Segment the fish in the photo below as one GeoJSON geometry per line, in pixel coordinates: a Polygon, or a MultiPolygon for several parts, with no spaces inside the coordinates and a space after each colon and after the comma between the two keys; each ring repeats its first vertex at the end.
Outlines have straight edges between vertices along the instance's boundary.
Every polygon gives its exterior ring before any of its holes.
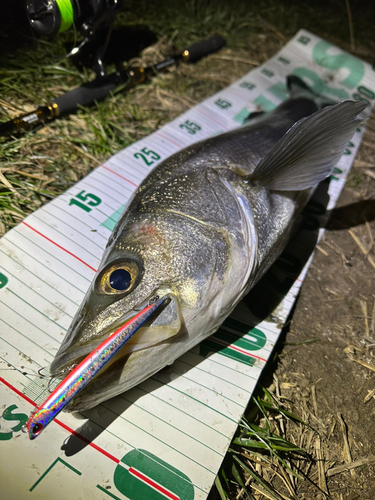
{"type": "Polygon", "coordinates": [[[291,96],[271,112],[252,114],[245,125],[235,130],[196,143],[176,153],[159,163],[137,188],[110,236],[98,270],[50,367],[53,376],[63,378],[86,356],[134,314],[134,308],[156,294],[160,297],[169,296],[168,304],[145,323],[100,372],[66,407],[67,411],[85,410],[128,390],[174,362],[177,358],[214,333],[239,302],[260,279],[283,250],[294,231],[301,212],[318,184],[332,172],[361,121],[357,116],[366,108],[366,103],[349,101],[332,104],[314,92],[299,78],[292,76],[286,81],[291,96]]]}

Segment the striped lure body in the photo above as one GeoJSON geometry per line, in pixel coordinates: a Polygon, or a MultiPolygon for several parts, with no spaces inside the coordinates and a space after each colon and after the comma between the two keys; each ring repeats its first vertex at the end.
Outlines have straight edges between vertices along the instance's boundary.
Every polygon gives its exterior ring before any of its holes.
{"type": "Polygon", "coordinates": [[[149,304],[140,312],[118,329],[103,342],[90,354],[69,373],[66,377],[40,406],[36,408],[30,417],[27,423],[27,428],[30,439],[35,439],[41,432],[69,403],[115,355],[146,321],[166,300],[167,296],[155,300],[149,304]]]}

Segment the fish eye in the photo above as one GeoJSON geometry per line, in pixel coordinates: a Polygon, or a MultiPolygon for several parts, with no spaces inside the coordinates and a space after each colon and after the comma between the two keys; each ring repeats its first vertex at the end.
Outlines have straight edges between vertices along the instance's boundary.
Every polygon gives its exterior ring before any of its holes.
{"type": "Polygon", "coordinates": [[[140,272],[139,273],[139,268],[136,262],[129,260],[129,261],[113,263],[111,264],[100,273],[97,287],[101,293],[110,294],[122,294],[131,291],[136,286],[140,272]]]}
{"type": "Polygon", "coordinates": [[[118,291],[126,291],[130,286],[131,282],[131,278],[132,278],[130,273],[127,269],[121,268],[123,269],[117,269],[112,272],[109,277],[109,283],[112,288],[118,291]]]}

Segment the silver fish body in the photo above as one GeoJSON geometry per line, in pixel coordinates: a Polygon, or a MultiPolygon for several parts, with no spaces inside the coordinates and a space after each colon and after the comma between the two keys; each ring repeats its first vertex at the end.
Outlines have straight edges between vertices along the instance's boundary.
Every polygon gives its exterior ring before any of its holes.
{"type": "Polygon", "coordinates": [[[122,352],[70,403],[70,410],[79,410],[91,407],[136,385],[167,365],[217,330],[236,305],[268,268],[285,247],[298,217],[316,184],[330,173],[358,124],[355,117],[365,107],[359,103],[349,103],[314,113],[318,109],[312,98],[296,97],[285,102],[271,113],[238,130],[197,143],[173,155],[158,165],[140,185],[111,235],[98,271],[51,367],[52,373],[59,374],[78,362],[128,319],[147,298],[156,293],[173,297],[167,307],[123,348],[122,352]],[[322,143],[322,153],[314,156],[313,148],[322,143]],[[313,113],[309,123],[304,120],[292,127],[300,119],[313,113]],[[327,130],[320,131],[328,121],[332,122],[327,130]],[[318,166],[315,174],[311,166],[315,161],[318,166]]]}

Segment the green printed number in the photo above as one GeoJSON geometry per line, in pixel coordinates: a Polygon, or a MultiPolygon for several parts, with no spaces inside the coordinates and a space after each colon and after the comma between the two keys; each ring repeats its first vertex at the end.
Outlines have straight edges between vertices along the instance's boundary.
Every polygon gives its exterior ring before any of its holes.
{"type": "MultiPolygon", "coordinates": [[[[38,485],[55,466],[61,463],[64,467],[66,467],[72,471],[79,476],[83,475],[82,474],[81,472],[59,457],[47,468],[47,469],[32,486],[29,490],[31,493],[38,485]]],[[[61,475],[61,470],[60,473],[61,475]]]]}
{"type": "Polygon", "coordinates": [[[255,84],[248,82],[245,81],[240,84],[241,89],[242,88],[244,88],[249,90],[253,90],[256,86],[255,84]]]}
{"type": "Polygon", "coordinates": [[[222,109],[227,109],[231,107],[232,105],[231,103],[223,99],[217,99],[219,100],[215,101],[215,104],[222,109]]]}
{"type": "Polygon", "coordinates": [[[263,69],[262,69],[261,73],[270,78],[274,76],[274,73],[271,71],[265,68],[263,69]]]}
{"type": "MultiPolygon", "coordinates": [[[[336,167],[334,167],[332,171],[333,174],[342,174],[343,172],[340,168],[336,167]]],[[[340,179],[334,175],[330,175],[329,179],[330,181],[334,180],[337,181],[340,179]]]]}
{"type": "MultiPolygon", "coordinates": [[[[315,45],[312,52],[312,60],[321,67],[336,72],[341,69],[346,69],[345,78],[341,79],[340,83],[351,89],[355,89],[360,83],[365,73],[365,67],[362,61],[349,54],[341,53],[332,54],[332,49],[335,50],[333,45],[327,42],[322,40],[315,45]]],[[[339,99],[347,99],[350,97],[348,92],[343,89],[332,88],[324,83],[320,77],[313,71],[307,68],[298,68],[292,73],[303,79],[308,79],[308,85],[316,92],[320,94],[329,94],[339,99]]],[[[375,94],[372,90],[360,85],[352,96],[355,100],[363,100],[368,103],[371,100],[375,98],[375,94]]]]}
{"type": "Polygon", "coordinates": [[[121,464],[116,467],[113,480],[116,487],[123,495],[130,500],[160,500],[168,498],[172,499],[189,500],[194,500],[195,493],[193,485],[189,477],[169,463],[168,463],[144,449],[134,449],[126,454],[121,460],[121,464]]]}
{"type": "Polygon", "coordinates": [[[351,155],[352,153],[351,148],[355,147],[354,146],[354,145],[351,141],[348,143],[348,147],[345,149],[343,154],[346,155],[351,155]]]}
{"type": "Polygon", "coordinates": [[[160,159],[160,155],[155,152],[144,147],[141,151],[134,154],[133,156],[137,159],[142,159],[147,166],[150,166],[154,164],[154,162],[160,159]]]}
{"type": "MultiPolygon", "coordinates": [[[[14,413],[12,412],[18,408],[16,405],[11,405],[4,410],[1,417],[0,422],[0,441],[10,440],[13,436],[13,432],[19,432],[22,428],[23,425],[27,422],[28,418],[27,414],[19,413],[14,413]],[[4,428],[4,422],[2,421],[9,422],[16,421],[19,422],[8,430],[6,425],[4,428]]],[[[10,426],[8,423],[8,428],[10,426]]]]}
{"type": "Polygon", "coordinates": [[[197,133],[195,132],[201,130],[201,127],[195,123],[188,120],[187,119],[184,123],[179,125],[180,128],[182,129],[186,129],[188,133],[193,134],[197,133]]]}
{"type": "Polygon", "coordinates": [[[0,289],[6,286],[8,282],[8,279],[4,274],[0,273],[0,289]]]}
{"type": "Polygon", "coordinates": [[[308,80],[307,85],[314,91],[319,94],[329,94],[339,99],[349,99],[349,94],[345,89],[339,88],[332,88],[325,84],[322,80],[313,70],[306,68],[296,68],[292,73],[305,81],[308,80]]]}
{"type": "Polygon", "coordinates": [[[250,329],[248,325],[232,318],[227,318],[223,324],[216,333],[199,344],[199,354],[205,357],[212,352],[216,352],[222,356],[230,358],[249,366],[253,366],[255,362],[255,358],[245,351],[256,351],[262,349],[265,345],[267,341],[266,335],[260,330],[256,328],[250,329]]]}
{"type": "MultiPolygon", "coordinates": [[[[351,155],[352,153],[351,148],[355,147],[354,146],[354,144],[350,141],[348,144],[347,148],[345,148],[343,155],[351,155]]],[[[332,174],[342,174],[343,172],[340,168],[336,167],[334,167],[332,171],[332,174]]],[[[340,179],[334,175],[330,175],[329,178],[330,181],[337,181],[340,179]]]]}
{"type": "MultiPolygon", "coordinates": [[[[365,66],[360,60],[353,56],[343,53],[334,53],[337,49],[332,45],[325,41],[320,41],[312,48],[312,61],[324,69],[332,70],[339,80],[342,73],[341,83],[350,89],[355,89],[352,98],[356,100],[362,100],[368,103],[375,98],[375,92],[368,88],[360,84],[365,72],[365,66]],[[345,72],[337,72],[341,69],[345,69],[345,72]]],[[[351,98],[349,92],[343,88],[334,88],[329,86],[316,72],[309,68],[304,67],[297,68],[291,73],[305,81],[312,90],[321,95],[330,95],[335,99],[342,100],[351,98]]],[[[266,89],[280,99],[285,100],[288,96],[284,83],[280,82],[266,89]]],[[[271,110],[274,106],[272,102],[268,101],[263,95],[259,95],[253,102],[267,110],[271,110]]],[[[310,45],[311,39],[302,35],[297,41],[303,45],[310,45]]],[[[262,73],[269,77],[273,76],[272,72],[263,67],[262,73]]],[[[286,65],[289,64],[289,60],[279,56],[278,60],[286,65]]],[[[351,154],[350,150],[347,148],[344,154],[351,154]]]]}
{"type": "Polygon", "coordinates": [[[357,87],[357,92],[352,94],[352,98],[356,100],[361,100],[369,104],[371,100],[375,99],[375,93],[366,87],[362,86],[357,87]]]}
{"type": "Polygon", "coordinates": [[[79,207],[87,212],[89,212],[93,209],[89,207],[94,207],[99,205],[101,203],[101,199],[95,195],[90,193],[85,194],[85,191],[83,190],[73,198],[70,200],[69,205],[75,205],[79,207]]]}
{"type": "Polygon", "coordinates": [[[321,67],[331,70],[337,70],[343,68],[349,70],[349,74],[342,81],[343,84],[350,88],[355,88],[361,81],[365,72],[364,63],[352,55],[343,53],[337,54],[330,54],[329,51],[334,47],[329,43],[322,40],[314,46],[312,54],[313,61],[321,67]]]}
{"type": "Polygon", "coordinates": [[[298,42],[299,42],[304,45],[308,45],[311,40],[311,39],[305,36],[301,36],[298,40],[298,42]]]}

